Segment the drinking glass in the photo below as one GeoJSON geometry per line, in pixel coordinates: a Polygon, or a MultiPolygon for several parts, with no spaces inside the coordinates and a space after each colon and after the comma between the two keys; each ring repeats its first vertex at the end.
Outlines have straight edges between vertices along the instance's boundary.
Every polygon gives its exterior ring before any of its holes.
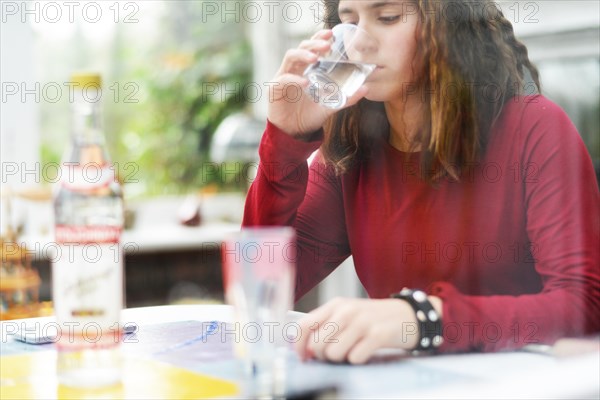
{"type": "Polygon", "coordinates": [[[253,391],[259,390],[263,394],[275,390],[277,376],[283,375],[278,369],[284,368],[286,338],[283,331],[288,311],[292,308],[295,277],[295,262],[296,254],[295,231],[290,227],[258,227],[243,229],[238,233],[226,239],[223,249],[223,266],[225,293],[226,301],[234,307],[236,339],[234,343],[235,354],[242,362],[245,379],[250,379],[255,383],[253,391]]]}
{"type": "Polygon", "coordinates": [[[376,67],[370,58],[375,54],[378,47],[377,42],[364,30],[353,24],[338,24],[332,28],[333,33],[331,51],[305,70],[304,75],[310,82],[307,91],[314,101],[328,108],[335,109],[342,108],[350,97],[354,94],[376,67]]]}

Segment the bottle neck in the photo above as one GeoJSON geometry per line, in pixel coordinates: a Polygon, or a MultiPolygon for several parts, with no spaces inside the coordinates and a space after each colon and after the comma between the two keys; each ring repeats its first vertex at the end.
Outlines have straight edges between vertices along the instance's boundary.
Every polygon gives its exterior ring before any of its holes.
{"type": "Polygon", "coordinates": [[[99,88],[89,87],[74,90],[74,96],[72,106],[72,138],[75,145],[82,146],[86,146],[95,145],[104,147],[104,140],[102,126],[101,103],[101,93],[99,88]]]}
{"type": "Polygon", "coordinates": [[[70,155],[68,161],[87,165],[92,163],[98,165],[103,166],[110,162],[106,150],[102,124],[101,101],[101,92],[99,88],[88,85],[89,86],[74,90],[74,96],[72,106],[72,143],[73,147],[70,155]]]}

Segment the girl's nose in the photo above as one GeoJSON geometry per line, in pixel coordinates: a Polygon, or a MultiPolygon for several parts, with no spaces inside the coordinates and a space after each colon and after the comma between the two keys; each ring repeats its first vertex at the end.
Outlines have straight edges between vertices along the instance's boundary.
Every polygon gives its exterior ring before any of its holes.
{"type": "Polygon", "coordinates": [[[351,39],[346,48],[347,55],[350,60],[369,63],[373,62],[374,55],[376,54],[378,47],[378,42],[365,31],[355,31],[353,34],[351,39]]]}
{"type": "Polygon", "coordinates": [[[355,51],[360,53],[367,54],[372,53],[377,50],[377,42],[373,37],[369,35],[367,31],[362,30],[358,30],[354,33],[354,37],[352,39],[352,46],[355,50],[355,51]]]}
{"type": "Polygon", "coordinates": [[[356,33],[356,37],[354,39],[354,47],[356,47],[356,50],[362,53],[371,53],[377,49],[377,42],[365,31],[361,31],[356,33]]]}

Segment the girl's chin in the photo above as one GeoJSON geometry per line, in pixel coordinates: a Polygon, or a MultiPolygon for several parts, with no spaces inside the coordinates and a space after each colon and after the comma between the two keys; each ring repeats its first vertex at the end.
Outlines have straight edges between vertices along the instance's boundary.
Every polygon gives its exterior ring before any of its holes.
{"type": "Polygon", "coordinates": [[[393,97],[389,90],[384,89],[376,86],[379,85],[371,85],[368,83],[364,86],[367,86],[369,90],[365,98],[370,101],[383,102],[393,100],[393,97]]]}

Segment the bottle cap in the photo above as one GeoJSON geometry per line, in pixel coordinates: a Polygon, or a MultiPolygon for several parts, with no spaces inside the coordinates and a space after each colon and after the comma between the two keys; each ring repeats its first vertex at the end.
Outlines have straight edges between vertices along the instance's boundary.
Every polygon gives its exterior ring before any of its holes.
{"type": "Polygon", "coordinates": [[[71,77],[71,82],[79,84],[82,87],[90,86],[90,85],[94,86],[101,87],[101,75],[97,73],[91,73],[79,72],[77,73],[73,73],[71,77]]]}

